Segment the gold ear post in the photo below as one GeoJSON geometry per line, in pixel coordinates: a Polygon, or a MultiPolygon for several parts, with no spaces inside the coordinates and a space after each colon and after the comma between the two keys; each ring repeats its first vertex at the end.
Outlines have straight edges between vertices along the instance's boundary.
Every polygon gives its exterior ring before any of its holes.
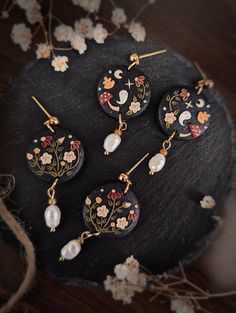
{"type": "Polygon", "coordinates": [[[131,64],[129,65],[128,70],[129,70],[135,66],[138,66],[140,64],[140,60],[146,58],[161,54],[167,52],[167,50],[165,49],[161,50],[155,51],[154,52],[148,53],[141,55],[136,54],[138,53],[134,53],[130,55],[130,60],[131,64]]]}
{"type": "Polygon", "coordinates": [[[194,63],[196,67],[201,75],[203,79],[197,82],[197,84],[195,88],[197,91],[198,96],[202,91],[204,87],[209,88],[215,87],[214,86],[214,81],[212,79],[208,79],[206,74],[201,68],[198,63],[194,62],[196,63],[194,63]]]}
{"type": "Polygon", "coordinates": [[[125,195],[127,193],[129,189],[132,184],[132,181],[130,179],[130,175],[144,160],[148,157],[149,153],[148,153],[145,155],[134,165],[126,172],[122,173],[118,176],[118,179],[122,182],[126,183],[126,187],[124,191],[125,195]]]}
{"type": "Polygon", "coordinates": [[[32,96],[32,98],[39,107],[45,114],[48,118],[49,119],[45,121],[44,124],[47,127],[54,133],[55,132],[53,128],[51,127],[54,125],[58,125],[59,123],[59,119],[57,117],[53,116],[52,117],[49,113],[44,107],[38,100],[35,96],[32,96]]]}

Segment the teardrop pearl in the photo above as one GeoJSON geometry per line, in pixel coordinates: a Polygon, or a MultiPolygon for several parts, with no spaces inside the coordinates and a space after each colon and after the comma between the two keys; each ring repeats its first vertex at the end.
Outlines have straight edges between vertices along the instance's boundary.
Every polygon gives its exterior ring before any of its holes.
{"type": "Polygon", "coordinates": [[[47,227],[51,228],[51,232],[54,232],[56,228],[60,223],[61,216],[61,212],[58,206],[53,204],[50,204],[46,209],[44,213],[44,216],[47,227]]]}
{"type": "Polygon", "coordinates": [[[61,257],[60,259],[62,260],[67,259],[65,260],[70,260],[74,258],[79,254],[81,250],[81,246],[78,241],[79,240],[73,239],[64,246],[61,250],[61,257]]]}
{"type": "Polygon", "coordinates": [[[105,138],[103,147],[105,151],[104,153],[108,155],[110,153],[114,152],[120,144],[121,142],[121,137],[117,134],[113,133],[111,134],[110,134],[105,138]]]}
{"type": "Polygon", "coordinates": [[[166,160],[165,156],[163,154],[159,153],[155,155],[150,159],[150,160],[148,165],[150,170],[149,174],[154,175],[154,173],[161,171],[165,164],[166,160]]]}

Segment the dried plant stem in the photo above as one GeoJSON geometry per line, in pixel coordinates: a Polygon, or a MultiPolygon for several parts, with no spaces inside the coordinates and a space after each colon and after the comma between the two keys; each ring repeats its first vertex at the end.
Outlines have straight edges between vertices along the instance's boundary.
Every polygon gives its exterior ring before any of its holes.
{"type": "Polygon", "coordinates": [[[49,10],[48,15],[49,19],[48,26],[49,42],[49,46],[52,47],[53,47],[52,40],[52,16],[53,4],[53,0],[50,0],[49,10]]]}
{"type": "Polygon", "coordinates": [[[150,5],[152,5],[151,2],[150,4],[148,0],[147,3],[144,4],[139,10],[133,19],[133,21],[136,21],[147,7],[150,5]]]}
{"type": "Polygon", "coordinates": [[[110,2],[114,9],[116,8],[116,4],[115,4],[114,0],[110,0],[110,2]]]}

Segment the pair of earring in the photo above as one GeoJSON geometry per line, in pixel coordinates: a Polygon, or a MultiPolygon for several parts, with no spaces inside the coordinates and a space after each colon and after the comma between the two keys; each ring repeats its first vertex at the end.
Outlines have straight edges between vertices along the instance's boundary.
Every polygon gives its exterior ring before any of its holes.
{"type": "MultiPolygon", "coordinates": [[[[124,121],[137,117],[145,111],[151,99],[151,84],[147,77],[138,67],[142,59],[165,53],[168,50],[161,50],[142,55],[132,54],[130,57],[131,64],[128,66],[121,66],[110,69],[103,75],[98,85],[98,100],[103,110],[111,117],[118,119],[119,123],[119,127],[105,138],[104,144],[105,156],[115,151],[121,143],[121,135],[127,128],[127,123],[124,121]]],[[[191,140],[203,135],[209,126],[209,120],[211,115],[210,110],[211,105],[203,93],[204,88],[213,88],[214,82],[205,75],[197,65],[197,67],[202,77],[197,83],[195,88],[185,86],[173,88],[164,95],[159,106],[157,117],[159,123],[162,129],[168,136],[164,141],[160,150],[157,154],[153,156],[149,162],[149,173],[153,175],[164,167],[168,153],[174,138],[182,140],[191,140]]]]}

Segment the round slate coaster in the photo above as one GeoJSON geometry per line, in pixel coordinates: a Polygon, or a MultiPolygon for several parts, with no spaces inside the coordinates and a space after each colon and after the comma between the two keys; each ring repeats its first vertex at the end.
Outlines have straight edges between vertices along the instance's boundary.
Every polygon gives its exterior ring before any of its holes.
{"type": "Polygon", "coordinates": [[[90,41],[85,55],[79,55],[75,51],[63,52],[69,59],[69,69],[64,73],[56,73],[48,60],[36,60],[29,64],[18,76],[6,92],[0,103],[0,131],[1,135],[0,154],[0,173],[12,173],[16,178],[16,186],[8,204],[9,209],[18,209],[18,214],[31,238],[35,246],[40,269],[62,281],[92,286],[96,282],[101,282],[107,274],[112,274],[114,266],[132,254],[146,267],[155,273],[170,269],[188,256],[196,257],[202,249],[214,228],[211,210],[203,210],[198,203],[204,195],[211,194],[216,200],[218,213],[230,189],[235,162],[233,129],[221,96],[215,89],[207,90],[203,93],[211,103],[211,118],[208,130],[196,140],[184,141],[175,139],[163,170],[154,176],[148,174],[148,160],[140,165],[132,175],[133,184],[132,189],[138,199],[141,208],[138,223],[130,233],[123,237],[110,238],[106,236],[87,240],[79,256],[70,262],[58,262],[61,248],[70,240],[77,237],[87,229],[83,220],[83,207],[86,197],[95,189],[104,184],[117,182],[118,175],[128,169],[147,152],[152,156],[158,152],[166,135],[159,126],[156,119],[158,109],[163,96],[173,88],[185,86],[193,87],[201,77],[193,64],[182,56],[168,49],[167,53],[142,61],[139,68],[148,78],[152,87],[152,96],[148,107],[142,115],[128,122],[128,130],[123,134],[121,147],[107,158],[103,153],[103,140],[114,128],[115,121],[102,110],[97,97],[97,88],[100,79],[109,68],[119,65],[128,65],[129,55],[135,52],[142,54],[167,47],[149,42],[139,43],[124,37],[112,37],[103,46],[90,41]],[[71,180],[57,187],[58,204],[62,212],[62,223],[55,233],[50,233],[45,225],[43,218],[44,209],[47,205],[47,183],[39,179],[29,170],[25,155],[32,140],[41,130],[45,117],[31,100],[32,95],[36,96],[46,105],[49,112],[59,118],[63,127],[70,130],[81,140],[86,156],[84,164],[79,173],[71,180]]]}

